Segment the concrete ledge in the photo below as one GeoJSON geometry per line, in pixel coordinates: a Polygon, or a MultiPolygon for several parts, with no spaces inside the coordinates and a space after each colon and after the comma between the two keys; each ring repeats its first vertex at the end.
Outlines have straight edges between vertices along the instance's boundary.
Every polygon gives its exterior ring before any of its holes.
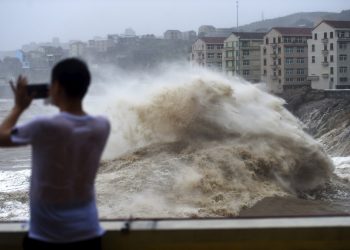
{"type": "MultiPolygon", "coordinates": [[[[258,218],[216,219],[166,219],[144,220],[119,220],[101,221],[102,225],[107,231],[103,239],[103,249],[250,249],[254,250],[265,249],[313,249],[317,250],[330,249],[350,249],[350,216],[335,216],[333,217],[258,218]]],[[[1,222],[0,227],[0,249],[21,249],[21,242],[26,230],[21,222],[1,222]]]]}

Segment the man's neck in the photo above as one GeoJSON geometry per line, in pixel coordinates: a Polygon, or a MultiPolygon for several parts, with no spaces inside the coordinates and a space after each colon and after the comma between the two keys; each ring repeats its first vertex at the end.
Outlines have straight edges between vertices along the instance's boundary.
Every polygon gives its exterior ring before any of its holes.
{"type": "Polygon", "coordinates": [[[73,100],[75,101],[64,102],[59,105],[59,110],[62,112],[66,112],[75,115],[86,115],[86,113],[83,109],[82,102],[81,100],[73,100]]]}

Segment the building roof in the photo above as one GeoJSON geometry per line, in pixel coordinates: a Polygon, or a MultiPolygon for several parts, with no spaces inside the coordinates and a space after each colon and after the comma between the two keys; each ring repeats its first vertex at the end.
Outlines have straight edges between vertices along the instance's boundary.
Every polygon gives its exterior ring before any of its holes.
{"type": "Polygon", "coordinates": [[[216,43],[214,44],[220,43],[224,43],[224,40],[227,38],[225,37],[202,37],[198,38],[200,39],[206,43],[216,43]]]}
{"type": "Polygon", "coordinates": [[[283,35],[288,36],[312,36],[312,28],[308,28],[294,27],[272,27],[274,28],[271,28],[276,30],[283,35]]]}
{"type": "Polygon", "coordinates": [[[263,39],[263,38],[266,33],[250,32],[233,32],[233,34],[234,34],[242,39],[263,39]]]}
{"type": "Polygon", "coordinates": [[[342,21],[328,20],[324,20],[322,21],[317,25],[316,25],[314,29],[320,25],[321,23],[325,23],[329,25],[334,28],[346,29],[350,29],[350,21],[342,21]]]}

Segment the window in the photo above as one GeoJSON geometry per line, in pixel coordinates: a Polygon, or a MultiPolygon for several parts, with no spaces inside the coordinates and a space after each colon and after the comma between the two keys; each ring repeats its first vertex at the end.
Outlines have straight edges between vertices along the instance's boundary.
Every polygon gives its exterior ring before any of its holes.
{"type": "Polygon", "coordinates": [[[340,67],[339,69],[339,73],[347,73],[347,67],[340,67]]]}
{"type": "Polygon", "coordinates": [[[330,32],[330,38],[333,38],[333,32],[330,32]]]}
{"type": "Polygon", "coordinates": [[[339,43],[339,49],[345,50],[347,48],[346,43],[339,43]]]}
{"type": "Polygon", "coordinates": [[[243,56],[249,56],[249,50],[243,50],[243,56]]]}
{"type": "Polygon", "coordinates": [[[274,36],[273,41],[274,45],[276,42],[276,38],[274,36]]]}
{"type": "Polygon", "coordinates": [[[305,73],[304,69],[297,69],[297,75],[304,75],[304,71],[305,73]]]}
{"type": "Polygon", "coordinates": [[[246,65],[250,65],[250,61],[248,60],[243,60],[243,65],[248,66],[246,65]]]}
{"type": "Polygon", "coordinates": [[[328,60],[327,56],[324,56],[324,62],[328,62],[328,60]]]}
{"type": "Polygon", "coordinates": [[[317,33],[315,33],[314,36],[314,40],[317,40],[317,33]]]}
{"type": "Polygon", "coordinates": [[[278,43],[281,43],[281,37],[278,37],[278,43]]]}
{"type": "Polygon", "coordinates": [[[264,66],[268,65],[267,64],[267,60],[265,58],[264,60],[264,66]]]}
{"type": "Polygon", "coordinates": [[[222,53],[217,53],[217,57],[218,59],[222,58],[222,53]]]}
{"type": "Polygon", "coordinates": [[[312,56],[312,63],[315,63],[315,56],[312,56]]]}
{"type": "Polygon", "coordinates": [[[347,55],[340,55],[339,58],[340,61],[346,61],[347,59],[347,55]]]}
{"type": "Polygon", "coordinates": [[[285,43],[291,43],[291,37],[285,37],[284,40],[285,43]]]}
{"type": "Polygon", "coordinates": [[[343,31],[341,32],[339,32],[338,35],[339,38],[344,38],[345,36],[345,32],[343,31]]]}
{"type": "Polygon", "coordinates": [[[297,63],[300,64],[304,64],[304,58],[297,58],[297,63]]]}
{"type": "Polygon", "coordinates": [[[292,75],[293,73],[293,69],[286,69],[286,75],[292,75]]]}
{"type": "Polygon", "coordinates": [[[324,39],[327,39],[327,32],[324,32],[324,39]]]}
{"type": "Polygon", "coordinates": [[[334,62],[334,56],[332,55],[330,55],[330,62],[334,62]]]}
{"type": "Polygon", "coordinates": [[[265,69],[263,72],[264,77],[265,76],[267,75],[267,71],[265,69]]]}
{"type": "Polygon", "coordinates": [[[281,47],[278,47],[278,54],[281,54],[281,47]]]}
{"type": "Polygon", "coordinates": [[[333,75],[334,74],[334,70],[333,67],[330,67],[330,75],[333,75]]]}
{"type": "Polygon", "coordinates": [[[325,43],[324,47],[324,51],[327,51],[327,45],[325,43]]]}
{"type": "Polygon", "coordinates": [[[207,56],[209,58],[214,58],[214,53],[208,53],[207,56]]]}
{"type": "Polygon", "coordinates": [[[346,77],[341,77],[339,78],[340,82],[347,82],[348,80],[348,78],[346,77]]]}
{"type": "Polygon", "coordinates": [[[281,70],[278,70],[278,75],[281,76],[281,70]]]}
{"type": "Polygon", "coordinates": [[[244,76],[248,76],[250,74],[249,70],[243,70],[243,74],[244,76]]]}
{"type": "Polygon", "coordinates": [[[284,80],[286,80],[286,82],[293,82],[294,81],[293,78],[288,77],[284,80]]]}
{"type": "Polygon", "coordinates": [[[263,53],[265,56],[267,51],[265,46],[263,49],[263,53]]]}
{"type": "Polygon", "coordinates": [[[304,82],[305,80],[305,78],[303,77],[298,77],[297,80],[297,82],[304,82]]]}
{"type": "Polygon", "coordinates": [[[249,47],[249,41],[242,41],[242,47],[249,47]]]}
{"type": "Polygon", "coordinates": [[[315,46],[316,45],[312,44],[312,52],[315,52],[315,46]]]}
{"type": "Polygon", "coordinates": [[[231,61],[226,61],[226,67],[232,67],[233,65],[233,61],[229,60],[231,61]]]}
{"type": "Polygon", "coordinates": [[[278,58],[278,65],[281,65],[281,58],[278,58]]]}
{"type": "Polygon", "coordinates": [[[334,48],[333,47],[333,43],[330,43],[330,49],[332,52],[334,48]]]}
{"type": "Polygon", "coordinates": [[[304,47],[297,47],[297,52],[299,53],[303,53],[304,51],[304,47]]]}
{"type": "Polygon", "coordinates": [[[269,44],[269,39],[267,37],[265,40],[265,44],[269,44]]]}
{"type": "Polygon", "coordinates": [[[208,44],[207,47],[208,50],[213,50],[214,49],[214,45],[212,44],[208,44]]]}
{"type": "Polygon", "coordinates": [[[293,64],[293,58],[286,58],[286,64],[293,64]]]}
{"type": "Polygon", "coordinates": [[[220,44],[216,46],[218,50],[223,49],[223,44],[220,44]]]}
{"type": "Polygon", "coordinates": [[[293,47],[285,47],[285,52],[286,54],[290,54],[293,53],[293,47]]]}

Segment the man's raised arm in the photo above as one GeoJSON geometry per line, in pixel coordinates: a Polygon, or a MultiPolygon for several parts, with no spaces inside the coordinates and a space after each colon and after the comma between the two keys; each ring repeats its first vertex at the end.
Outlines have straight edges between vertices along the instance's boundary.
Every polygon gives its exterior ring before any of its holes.
{"type": "Polygon", "coordinates": [[[13,91],[15,99],[15,103],[13,107],[10,112],[0,125],[0,147],[5,147],[18,146],[18,144],[14,144],[11,140],[11,134],[12,130],[16,124],[20,116],[24,111],[30,105],[32,98],[28,94],[26,88],[27,84],[27,80],[25,77],[19,76],[17,80],[16,86],[14,86],[13,82],[9,82],[13,91]]]}

